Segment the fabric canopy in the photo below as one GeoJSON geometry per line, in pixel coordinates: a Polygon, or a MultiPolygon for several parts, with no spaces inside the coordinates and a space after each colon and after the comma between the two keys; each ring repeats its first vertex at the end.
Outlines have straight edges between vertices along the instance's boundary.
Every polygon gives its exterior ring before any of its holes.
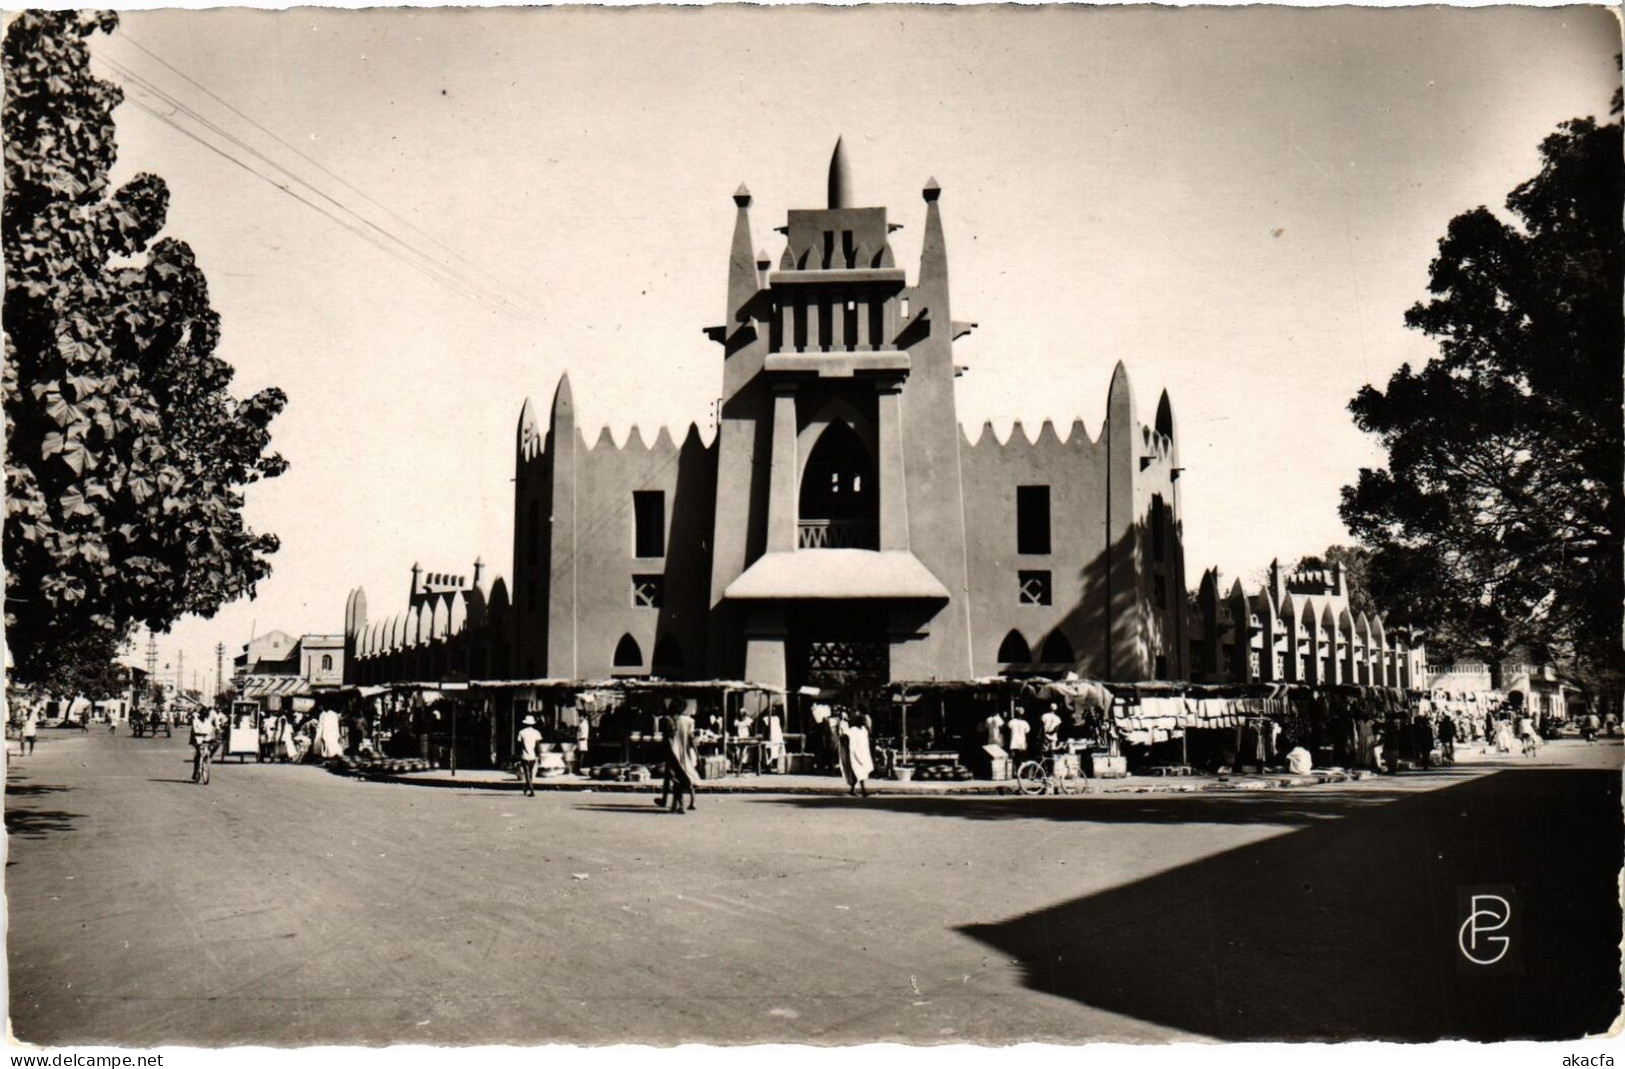
{"type": "Polygon", "coordinates": [[[309,682],[303,677],[295,675],[249,675],[243,678],[242,695],[243,699],[305,695],[310,692],[309,682]]]}

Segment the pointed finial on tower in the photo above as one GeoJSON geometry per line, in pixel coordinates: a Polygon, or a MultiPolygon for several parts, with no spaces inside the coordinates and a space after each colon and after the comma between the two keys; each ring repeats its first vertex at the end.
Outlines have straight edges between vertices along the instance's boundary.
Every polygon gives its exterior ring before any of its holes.
{"type": "Polygon", "coordinates": [[[922,196],[926,202],[936,202],[939,198],[941,194],[941,188],[936,179],[931,176],[922,190],[922,196]]]}
{"type": "Polygon", "coordinates": [[[756,263],[759,272],[768,270],[771,265],[771,260],[765,249],[758,249],[756,256],[756,263]]]}
{"type": "Polygon", "coordinates": [[[733,195],[734,202],[741,207],[748,207],[752,201],[752,196],[745,183],[742,182],[733,195]]]}
{"type": "Polygon", "coordinates": [[[828,181],[828,209],[851,208],[853,195],[850,168],[844,152],[843,138],[838,137],[830,162],[828,181]]]}

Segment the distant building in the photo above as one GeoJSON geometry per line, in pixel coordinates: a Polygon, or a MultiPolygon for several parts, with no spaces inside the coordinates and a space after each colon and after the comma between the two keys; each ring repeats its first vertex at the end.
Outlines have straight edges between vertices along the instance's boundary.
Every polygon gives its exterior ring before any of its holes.
{"type": "Polygon", "coordinates": [[[1500,686],[1495,687],[1492,667],[1486,663],[1466,662],[1427,666],[1424,671],[1424,689],[1447,692],[1456,695],[1467,694],[1520,695],[1523,706],[1543,719],[1568,719],[1569,698],[1579,690],[1561,679],[1555,666],[1548,663],[1532,663],[1527,658],[1502,662],[1500,686]]]}
{"type": "Polygon", "coordinates": [[[1348,684],[1421,689],[1425,687],[1425,649],[1419,639],[1401,631],[1390,631],[1381,618],[1352,610],[1342,565],[1285,574],[1277,561],[1271,561],[1268,585],[1249,596],[1238,581],[1222,592],[1216,569],[1203,574],[1190,622],[1192,678],[1200,682],[1288,682],[1331,685],[1348,684]]]}
{"type": "Polygon", "coordinates": [[[274,699],[282,697],[307,696],[315,692],[342,686],[344,679],[345,643],[343,635],[308,634],[295,638],[285,632],[274,630],[252,638],[233,659],[232,686],[239,697],[250,699],[274,699]]]}

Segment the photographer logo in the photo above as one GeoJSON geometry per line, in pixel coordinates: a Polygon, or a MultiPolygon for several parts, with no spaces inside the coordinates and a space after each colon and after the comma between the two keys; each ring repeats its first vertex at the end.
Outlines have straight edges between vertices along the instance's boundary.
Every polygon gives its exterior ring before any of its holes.
{"type": "Polygon", "coordinates": [[[1506,957],[1512,942],[1510,935],[1502,934],[1510,925],[1513,914],[1512,904],[1507,898],[1497,894],[1480,893],[1469,895],[1469,910],[1458,930],[1458,946],[1466,960],[1477,966],[1494,966],[1506,957]]]}

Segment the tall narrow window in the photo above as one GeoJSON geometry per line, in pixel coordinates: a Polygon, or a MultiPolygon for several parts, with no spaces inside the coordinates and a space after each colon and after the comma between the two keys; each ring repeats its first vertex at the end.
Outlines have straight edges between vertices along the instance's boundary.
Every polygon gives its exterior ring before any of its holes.
{"type": "Polygon", "coordinates": [[[1022,554],[1047,554],[1051,552],[1051,519],[1050,488],[1046,486],[1017,486],[1017,551],[1022,554]]]}
{"type": "Polygon", "coordinates": [[[641,558],[659,558],[665,555],[665,512],[663,491],[635,491],[633,495],[635,536],[634,541],[634,556],[641,558]]]}
{"type": "Polygon", "coordinates": [[[1159,562],[1165,559],[1166,545],[1166,512],[1163,499],[1160,493],[1152,496],[1151,513],[1151,528],[1153,552],[1153,559],[1159,562]]]}
{"type": "Polygon", "coordinates": [[[331,655],[326,655],[324,654],[321,660],[321,667],[323,671],[331,671],[333,667],[333,659],[331,655]]]}

